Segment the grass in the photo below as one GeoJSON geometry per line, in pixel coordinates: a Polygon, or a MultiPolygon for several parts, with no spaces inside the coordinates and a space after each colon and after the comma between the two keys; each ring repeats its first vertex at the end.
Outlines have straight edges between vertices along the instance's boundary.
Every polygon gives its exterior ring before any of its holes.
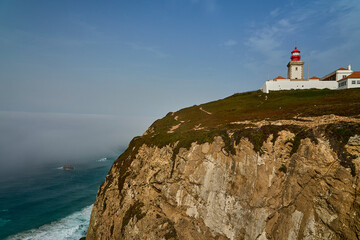
{"type": "MultiPolygon", "coordinates": [[[[200,143],[212,141],[213,136],[222,131],[233,129],[242,129],[245,125],[239,125],[231,124],[232,122],[250,120],[264,120],[291,119],[297,116],[318,116],[327,114],[331,114],[349,116],[355,116],[360,114],[360,89],[350,89],[341,91],[325,90],[299,90],[272,92],[269,94],[265,94],[260,91],[249,92],[234,95],[224,99],[196,106],[185,108],[174,113],[169,113],[162,119],[155,121],[152,126],[155,132],[144,137],[142,137],[145,142],[159,146],[159,147],[179,141],[177,148],[182,147],[189,147],[195,139],[200,143]],[[167,133],[171,127],[180,123],[182,121],[181,125],[170,134],[167,133]],[[200,131],[194,131],[195,126],[199,125],[204,128],[200,131]],[[205,110],[213,114],[208,114],[200,110],[200,107],[205,110]]],[[[253,135],[252,138],[258,138],[258,141],[262,141],[265,136],[257,135],[253,135]]],[[[259,143],[255,143],[256,150],[258,150],[259,143]]]]}
{"type": "Polygon", "coordinates": [[[341,91],[327,90],[299,90],[272,92],[265,94],[260,91],[248,92],[234,95],[224,99],[196,106],[185,108],[174,113],[170,113],[165,117],[157,121],[152,125],[157,132],[168,131],[170,127],[176,125],[180,121],[184,121],[176,131],[181,132],[193,129],[196,125],[200,124],[207,129],[217,128],[221,125],[225,125],[235,121],[272,119],[270,120],[283,119],[290,119],[296,116],[317,116],[327,114],[333,114],[347,116],[360,114],[360,89],[350,89],[341,91]],[[210,115],[200,110],[200,107],[213,114],[210,115]],[[178,116],[178,121],[174,120],[174,116],[178,116]]]}
{"type": "MultiPolygon", "coordinates": [[[[212,142],[215,136],[221,136],[226,144],[224,151],[234,154],[234,144],[239,142],[242,136],[248,138],[254,146],[254,150],[259,152],[264,141],[272,134],[275,140],[279,131],[286,129],[294,133],[296,137],[292,140],[293,146],[291,154],[296,152],[300,144],[300,140],[308,137],[316,143],[316,139],[313,133],[304,128],[293,126],[265,126],[261,128],[249,128],[252,124],[233,124],[233,122],[248,120],[252,121],[267,120],[292,119],[298,116],[318,116],[330,114],[360,117],[360,89],[349,89],[347,90],[296,90],[271,92],[267,94],[257,91],[235,94],[229,97],[200,105],[196,105],[173,112],[168,113],[165,117],[154,122],[151,127],[155,131],[141,137],[135,137],[131,142],[128,148],[119,158],[114,165],[120,171],[119,184],[119,191],[121,192],[125,179],[130,173],[128,169],[139,148],[142,144],[161,147],[168,145],[176,146],[173,152],[172,163],[175,167],[175,157],[180,148],[189,148],[194,141],[200,144],[207,142],[212,142]],[[171,133],[167,133],[172,127],[179,124],[181,125],[171,133]],[[199,124],[202,130],[193,130],[199,124]],[[234,133],[231,139],[228,135],[229,131],[234,133]],[[200,108],[210,113],[203,112],[200,108]]],[[[329,132],[333,132],[340,138],[333,142],[334,147],[344,147],[338,142],[348,140],[349,132],[342,132],[331,128],[329,132]]],[[[342,165],[354,169],[349,160],[344,160],[342,165]]],[[[348,155],[342,158],[350,159],[348,155]]]]}

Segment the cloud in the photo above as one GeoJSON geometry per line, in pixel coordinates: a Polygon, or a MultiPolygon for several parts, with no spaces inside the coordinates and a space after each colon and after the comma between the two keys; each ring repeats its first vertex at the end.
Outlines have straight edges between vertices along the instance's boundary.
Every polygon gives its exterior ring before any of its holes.
{"type": "Polygon", "coordinates": [[[270,12],[270,14],[273,18],[274,17],[278,16],[280,12],[280,9],[278,8],[275,9],[270,12]]]}
{"type": "Polygon", "coordinates": [[[360,13],[360,1],[343,0],[338,2],[335,6],[337,10],[337,17],[332,19],[330,22],[329,27],[333,27],[337,29],[342,36],[348,38],[349,41],[354,42],[358,44],[360,36],[360,30],[359,26],[360,18],[359,11],[360,13]]]}
{"type": "Polygon", "coordinates": [[[282,42],[285,37],[291,32],[293,32],[296,28],[296,26],[290,23],[289,19],[283,19],[270,26],[266,26],[254,32],[248,39],[245,43],[246,46],[250,47],[250,50],[257,52],[265,57],[265,61],[268,63],[272,63],[278,61],[282,59],[285,53],[282,47],[282,42]]]}
{"type": "Polygon", "coordinates": [[[222,44],[225,46],[230,47],[237,45],[239,43],[237,41],[230,39],[226,41],[222,44]]]}
{"type": "Polygon", "coordinates": [[[203,8],[208,12],[214,12],[216,11],[218,7],[217,2],[216,0],[191,0],[192,5],[193,4],[197,4],[201,6],[203,8]]]}
{"type": "Polygon", "coordinates": [[[281,67],[287,54],[289,54],[288,49],[284,49],[284,43],[288,38],[288,36],[294,33],[298,29],[298,25],[290,18],[286,18],[285,15],[282,19],[267,23],[259,23],[263,26],[252,32],[244,42],[244,44],[247,48],[246,52],[250,56],[241,64],[248,70],[258,75],[253,77],[266,78],[264,77],[270,78],[274,75],[278,75],[281,74],[281,67]],[[260,76],[259,66],[262,66],[262,74],[267,73],[267,76],[260,76]]]}
{"type": "Polygon", "coordinates": [[[292,23],[291,25],[288,19],[282,19],[278,21],[278,25],[281,27],[287,28],[287,31],[289,31],[293,30],[294,25],[293,27],[292,23]]]}
{"type": "Polygon", "coordinates": [[[318,1],[324,6],[324,10],[322,13],[322,18],[328,18],[330,12],[332,17],[322,26],[323,30],[328,32],[327,38],[323,45],[322,49],[314,50],[311,54],[315,60],[322,62],[325,58],[328,66],[337,67],[352,63],[351,60],[358,62],[357,50],[359,49],[360,35],[360,30],[359,26],[360,18],[359,11],[360,13],[360,1],[356,0],[340,0],[327,7],[327,2],[323,1],[318,1]]]}
{"type": "Polygon", "coordinates": [[[279,66],[289,59],[288,46],[295,41],[300,41],[307,52],[307,55],[311,55],[312,63],[316,65],[316,74],[324,74],[336,67],[341,67],[351,63],[356,69],[356,64],[359,63],[357,53],[359,48],[360,36],[360,28],[357,26],[360,21],[360,1],[356,0],[343,0],[331,2],[324,0],[317,0],[311,2],[305,3],[301,6],[294,5],[295,2],[289,2],[283,7],[272,10],[269,14],[272,18],[266,22],[255,22],[243,44],[248,48],[244,51],[247,56],[243,66],[257,74],[260,65],[262,66],[263,78],[266,72],[275,76],[279,75],[284,68],[279,66]],[[287,11],[282,11],[282,9],[287,9],[287,11]]]}
{"type": "Polygon", "coordinates": [[[157,47],[149,46],[147,46],[141,43],[132,42],[127,44],[132,47],[135,51],[136,50],[147,52],[157,57],[162,58],[167,58],[168,56],[168,55],[159,50],[157,47]]]}

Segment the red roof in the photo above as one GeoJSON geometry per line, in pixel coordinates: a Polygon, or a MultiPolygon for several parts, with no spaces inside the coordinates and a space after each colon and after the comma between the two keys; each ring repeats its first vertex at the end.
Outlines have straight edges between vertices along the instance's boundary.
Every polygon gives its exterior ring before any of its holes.
{"type": "Polygon", "coordinates": [[[301,52],[297,49],[296,45],[295,48],[291,53],[297,52],[299,53],[301,52]]]}
{"type": "Polygon", "coordinates": [[[272,80],[281,79],[286,79],[283,77],[279,76],[275,78],[272,80]]]}
{"type": "Polygon", "coordinates": [[[347,70],[349,69],[342,68],[337,69],[340,70],[347,70]]]}
{"type": "Polygon", "coordinates": [[[317,77],[315,77],[317,76],[313,76],[313,77],[309,79],[321,79],[317,77]]]}
{"type": "Polygon", "coordinates": [[[345,78],[360,78],[360,71],[355,71],[350,75],[345,78]]]}

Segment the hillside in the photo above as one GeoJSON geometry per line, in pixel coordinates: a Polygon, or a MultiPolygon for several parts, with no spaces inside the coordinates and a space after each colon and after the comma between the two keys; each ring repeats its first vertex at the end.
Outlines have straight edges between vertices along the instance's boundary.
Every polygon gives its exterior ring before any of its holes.
{"type": "Polygon", "coordinates": [[[133,138],[127,150],[116,161],[99,190],[92,214],[87,239],[109,238],[114,239],[157,239],[162,237],[166,239],[294,239],[310,239],[314,236],[335,239],[359,237],[359,205],[358,193],[360,189],[358,180],[360,155],[360,88],[340,91],[322,90],[304,90],[273,92],[266,94],[259,91],[236,94],[224,99],[168,113],[165,117],[154,122],[142,136],[133,138]],[[345,203],[341,206],[331,202],[341,200],[345,203]],[[148,228],[155,228],[151,233],[147,232],[148,228]],[[346,215],[353,210],[354,216],[346,215]],[[334,185],[334,180],[342,183],[334,185]],[[322,194],[330,194],[327,199],[322,194]]]}

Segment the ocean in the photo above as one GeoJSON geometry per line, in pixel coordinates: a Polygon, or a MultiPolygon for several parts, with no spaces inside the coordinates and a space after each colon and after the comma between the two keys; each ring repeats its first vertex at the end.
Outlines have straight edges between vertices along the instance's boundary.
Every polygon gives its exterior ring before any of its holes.
{"type": "Polygon", "coordinates": [[[113,156],[104,158],[82,161],[78,164],[73,164],[74,170],[63,170],[59,164],[53,163],[48,163],[30,170],[25,173],[20,172],[11,176],[13,177],[0,178],[0,239],[22,239],[35,240],[39,239],[44,240],[79,239],[85,235],[89,222],[92,206],[96,198],[96,194],[99,187],[117,156],[113,156]]]}

